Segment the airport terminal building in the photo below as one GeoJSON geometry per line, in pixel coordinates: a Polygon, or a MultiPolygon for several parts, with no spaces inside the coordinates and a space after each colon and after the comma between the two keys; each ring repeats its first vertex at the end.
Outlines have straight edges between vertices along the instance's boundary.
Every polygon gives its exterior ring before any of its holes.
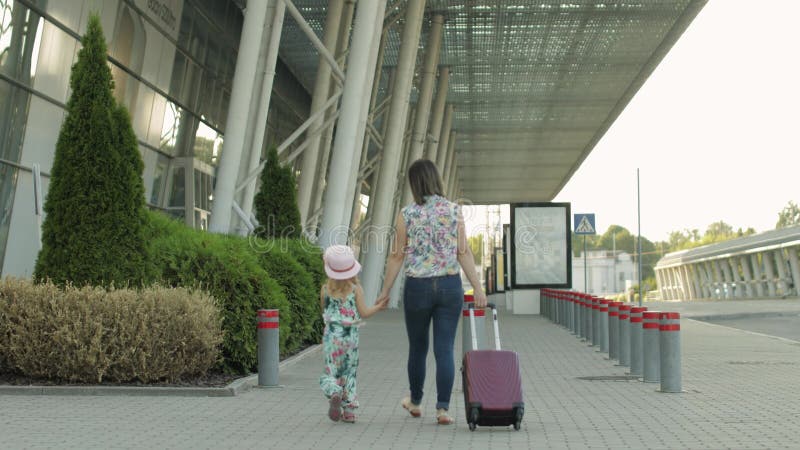
{"type": "Polygon", "coordinates": [[[409,162],[424,157],[438,164],[448,197],[476,204],[551,202],[705,4],[705,0],[570,2],[547,0],[460,1],[437,0],[0,0],[0,275],[30,277],[39,248],[39,222],[36,194],[45,196],[56,143],[69,95],[69,78],[90,13],[99,13],[106,38],[117,99],[129,109],[144,162],[146,204],[182,220],[189,226],[214,232],[245,234],[254,227],[253,198],[266,149],[276,145],[281,161],[294,167],[298,183],[298,202],[304,228],[324,245],[347,242],[361,248],[365,292],[376,294],[385,261],[386,236],[363,231],[390,229],[400,206],[412,200],[403,176],[409,162]]]}

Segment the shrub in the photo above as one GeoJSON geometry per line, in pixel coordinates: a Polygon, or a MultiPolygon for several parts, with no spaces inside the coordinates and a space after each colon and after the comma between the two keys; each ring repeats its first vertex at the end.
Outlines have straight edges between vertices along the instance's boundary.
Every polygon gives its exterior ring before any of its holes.
{"type": "Polygon", "coordinates": [[[217,299],[222,310],[225,335],[222,347],[224,360],[223,369],[230,373],[247,373],[257,368],[256,311],[262,308],[280,310],[280,352],[285,355],[293,318],[291,309],[281,287],[260,264],[258,256],[251,250],[247,241],[239,237],[207,233],[192,229],[159,213],[150,212],[148,236],[153,270],[165,284],[172,286],[195,286],[208,291],[217,299]]]}
{"type": "Polygon", "coordinates": [[[59,287],[51,283],[35,285],[27,281],[7,279],[0,282],[0,352],[9,368],[28,376],[79,382],[175,381],[185,377],[201,375],[219,362],[222,337],[219,311],[213,299],[201,291],[155,287],[139,290],[119,289],[59,287]]]}
{"type": "Polygon", "coordinates": [[[321,337],[322,326],[321,313],[319,307],[319,286],[315,284],[314,278],[306,270],[292,255],[288,250],[288,246],[276,240],[250,240],[259,256],[262,265],[274,280],[280,284],[291,308],[291,316],[290,333],[286,346],[287,351],[293,352],[306,344],[318,343],[321,337]]]}
{"type": "Polygon", "coordinates": [[[117,106],[112,94],[113,83],[107,61],[107,51],[99,17],[93,14],[90,19],[70,80],[71,95],[66,106],[67,112],[58,137],[48,193],[44,205],[46,214],[42,232],[42,247],[37,260],[34,276],[37,281],[51,280],[61,285],[69,282],[78,285],[141,285],[145,276],[145,245],[142,239],[144,195],[142,164],[128,114],[117,106]]]}
{"type": "Polygon", "coordinates": [[[261,238],[299,238],[301,234],[300,215],[296,199],[296,183],[291,167],[282,167],[279,162],[276,148],[272,147],[268,152],[267,161],[261,175],[261,187],[254,199],[254,208],[256,212],[256,218],[260,224],[254,233],[261,238]]]}

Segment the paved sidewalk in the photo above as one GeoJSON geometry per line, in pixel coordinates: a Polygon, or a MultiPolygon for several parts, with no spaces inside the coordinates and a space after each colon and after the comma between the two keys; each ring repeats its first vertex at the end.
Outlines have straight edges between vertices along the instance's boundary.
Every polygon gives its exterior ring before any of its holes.
{"type": "MultiPolygon", "coordinates": [[[[504,347],[521,353],[526,412],[521,431],[505,428],[482,428],[470,433],[465,420],[459,374],[451,402],[456,426],[436,426],[434,419],[435,388],[430,357],[423,419],[410,418],[398,404],[407,389],[405,361],[407,347],[401,311],[388,311],[370,319],[362,331],[359,379],[360,408],[357,424],[333,423],[326,417],[327,404],[316,382],[323,365],[318,350],[281,371],[282,388],[254,389],[234,397],[33,396],[0,396],[0,448],[403,448],[657,448],[661,449],[702,448],[800,448],[800,389],[797,376],[800,365],[800,343],[750,333],[688,319],[682,320],[683,394],[656,393],[657,385],[635,381],[586,381],[578,377],[622,375],[626,372],[564,329],[539,316],[500,315],[501,336],[504,347]]],[[[703,315],[730,313],[729,304],[704,305],[703,315]]],[[[679,310],[686,305],[670,303],[670,310],[679,310]]],[[[756,306],[736,303],[743,310],[756,306]]],[[[460,355],[460,333],[456,351],[460,355]]]]}

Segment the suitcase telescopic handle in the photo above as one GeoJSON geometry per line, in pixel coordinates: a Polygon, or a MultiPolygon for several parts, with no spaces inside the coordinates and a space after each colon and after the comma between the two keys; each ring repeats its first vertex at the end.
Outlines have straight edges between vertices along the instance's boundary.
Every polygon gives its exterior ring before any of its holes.
{"type": "MultiPolygon", "coordinates": [[[[501,346],[499,334],[499,328],[497,314],[497,309],[495,304],[490,302],[491,303],[487,303],[487,307],[492,309],[492,318],[495,341],[496,350],[501,350],[501,346]]],[[[468,306],[470,319],[470,324],[472,333],[472,342],[473,350],[477,350],[477,342],[476,329],[473,308],[474,310],[474,304],[470,302],[468,306]]]]}

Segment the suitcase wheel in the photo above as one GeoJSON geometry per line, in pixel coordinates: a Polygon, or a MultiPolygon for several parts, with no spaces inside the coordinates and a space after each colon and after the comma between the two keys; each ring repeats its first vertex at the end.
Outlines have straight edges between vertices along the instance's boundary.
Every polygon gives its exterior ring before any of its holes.
{"type": "Polygon", "coordinates": [[[515,420],[513,424],[514,430],[518,431],[521,427],[521,423],[524,412],[525,411],[521,408],[515,408],[515,420]]]}
{"type": "Polygon", "coordinates": [[[478,408],[474,407],[473,407],[470,412],[468,423],[470,431],[474,431],[476,428],[479,416],[479,412],[478,408]]]}

